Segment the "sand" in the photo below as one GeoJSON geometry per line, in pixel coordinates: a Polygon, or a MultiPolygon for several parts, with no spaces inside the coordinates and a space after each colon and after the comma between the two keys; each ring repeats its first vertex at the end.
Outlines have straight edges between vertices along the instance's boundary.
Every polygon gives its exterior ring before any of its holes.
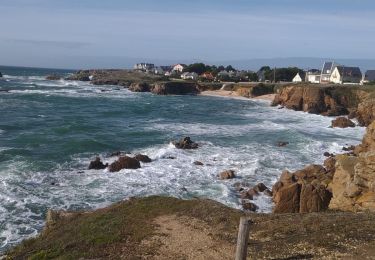
{"type": "MultiPolygon", "coordinates": [[[[199,95],[207,96],[211,96],[228,97],[235,98],[248,99],[248,98],[241,96],[236,92],[234,91],[220,90],[216,90],[214,91],[204,91],[199,95]]],[[[268,94],[266,95],[262,95],[257,97],[251,98],[250,99],[266,100],[271,102],[273,101],[276,94],[268,94]]]]}

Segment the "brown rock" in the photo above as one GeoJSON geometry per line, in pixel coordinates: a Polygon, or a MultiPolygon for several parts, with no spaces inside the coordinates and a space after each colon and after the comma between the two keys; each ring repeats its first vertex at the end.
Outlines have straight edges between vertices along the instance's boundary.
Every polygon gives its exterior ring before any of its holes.
{"type": "Polygon", "coordinates": [[[191,137],[185,137],[179,141],[175,141],[171,142],[175,145],[176,148],[181,149],[196,149],[198,148],[198,144],[194,142],[189,138],[191,137]]]}
{"type": "Polygon", "coordinates": [[[220,179],[222,180],[235,178],[236,176],[235,177],[235,172],[232,170],[226,170],[228,171],[221,172],[219,175],[220,179]]]}
{"type": "Polygon", "coordinates": [[[150,86],[149,84],[145,82],[140,82],[142,83],[132,83],[129,87],[128,89],[133,92],[149,92],[151,91],[150,86]]]}
{"type": "Polygon", "coordinates": [[[299,212],[300,202],[300,197],[301,185],[297,183],[293,184],[285,187],[283,187],[277,192],[276,197],[274,193],[274,197],[275,203],[276,204],[274,209],[273,212],[276,213],[297,213],[299,212]]]}
{"type": "Polygon", "coordinates": [[[332,127],[346,128],[349,127],[355,127],[355,123],[353,122],[349,119],[345,117],[339,117],[334,120],[332,120],[332,127]]]}
{"type": "Polygon", "coordinates": [[[141,168],[140,163],[139,161],[133,158],[126,156],[122,156],[124,157],[121,157],[116,161],[109,166],[109,171],[112,172],[117,172],[123,169],[136,169],[141,168]]]}
{"type": "Polygon", "coordinates": [[[88,168],[91,169],[93,169],[97,170],[104,169],[108,167],[108,162],[107,164],[103,164],[103,163],[100,158],[101,157],[96,157],[95,160],[91,161],[88,168]]]}
{"type": "Polygon", "coordinates": [[[204,164],[203,163],[199,161],[195,161],[194,164],[195,165],[199,166],[203,166],[204,164]]]}
{"type": "Polygon", "coordinates": [[[148,163],[152,162],[151,158],[150,158],[146,155],[139,154],[135,155],[134,159],[138,160],[139,162],[148,163]]]}
{"type": "Polygon", "coordinates": [[[332,193],[327,190],[324,186],[315,186],[311,184],[303,184],[301,189],[300,202],[300,207],[299,212],[302,213],[318,212],[321,211],[328,209],[328,206],[332,197],[332,193]]]}
{"type": "Polygon", "coordinates": [[[243,200],[242,202],[242,206],[244,210],[246,210],[254,212],[258,209],[258,206],[255,204],[254,203],[243,200]]]}
{"type": "Polygon", "coordinates": [[[56,74],[51,74],[53,75],[48,75],[46,76],[46,80],[61,80],[61,76],[60,76],[56,74]]]}
{"type": "Polygon", "coordinates": [[[334,157],[331,157],[327,158],[324,162],[324,164],[323,164],[327,172],[333,172],[335,171],[335,167],[336,159],[334,157]]]}
{"type": "Polygon", "coordinates": [[[264,190],[263,194],[268,195],[266,196],[272,197],[273,195],[272,191],[268,189],[267,189],[265,190],[264,190]]]}
{"type": "Polygon", "coordinates": [[[277,145],[279,147],[283,147],[288,145],[290,143],[288,142],[278,142],[277,145]]]}
{"type": "Polygon", "coordinates": [[[262,183],[260,183],[256,185],[253,189],[258,192],[262,192],[268,189],[266,185],[262,183]]]}

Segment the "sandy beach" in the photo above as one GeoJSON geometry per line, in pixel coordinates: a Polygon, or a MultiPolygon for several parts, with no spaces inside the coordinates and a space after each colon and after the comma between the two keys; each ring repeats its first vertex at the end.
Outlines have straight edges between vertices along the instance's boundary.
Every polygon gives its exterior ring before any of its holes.
{"type": "MultiPolygon", "coordinates": [[[[204,91],[199,95],[210,96],[215,96],[226,97],[239,98],[243,98],[247,99],[248,98],[239,95],[236,91],[219,90],[215,90],[213,91],[204,91]]],[[[276,94],[269,94],[265,95],[263,95],[256,97],[250,99],[255,99],[271,101],[271,102],[273,101],[276,94]]]]}

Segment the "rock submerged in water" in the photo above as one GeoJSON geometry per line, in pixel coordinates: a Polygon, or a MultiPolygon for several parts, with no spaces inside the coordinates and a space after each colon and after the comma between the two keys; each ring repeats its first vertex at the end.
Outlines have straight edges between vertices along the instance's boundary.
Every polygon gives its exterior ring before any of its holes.
{"type": "Polygon", "coordinates": [[[203,163],[199,161],[195,161],[194,164],[195,165],[199,166],[203,166],[204,164],[203,163]]]}
{"type": "Polygon", "coordinates": [[[135,155],[134,159],[138,160],[139,162],[148,163],[152,162],[151,158],[150,158],[146,155],[139,154],[135,155]]]}
{"type": "Polygon", "coordinates": [[[108,163],[104,164],[103,163],[100,158],[101,157],[96,157],[95,160],[91,161],[89,165],[88,169],[92,169],[99,170],[104,169],[108,167],[108,163]]]}
{"type": "Polygon", "coordinates": [[[141,168],[140,162],[137,159],[126,156],[122,156],[124,157],[121,157],[116,161],[109,165],[109,171],[112,172],[117,172],[123,169],[136,169],[141,168]]]}
{"type": "Polygon", "coordinates": [[[172,142],[174,146],[178,149],[196,149],[198,148],[198,144],[192,141],[190,137],[186,137],[178,141],[174,141],[172,142]]]}
{"type": "Polygon", "coordinates": [[[339,117],[333,120],[332,121],[332,125],[330,126],[335,127],[344,128],[351,127],[355,127],[355,123],[353,122],[349,119],[345,117],[339,117]]]}
{"type": "Polygon", "coordinates": [[[0,78],[3,77],[2,73],[0,71],[0,78]]]}
{"type": "Polygon", "coordinates": [[[288,145],[289,143],[290,142],[285,142],[281,141],[277,143],[277,146],[280,147],[284,147],[288,145]]]}
{"type": "Polygon", "coordinates": [[[228,170],[221,172],[219,175],[219,176],[221,180],[232,179],[236,177],[235,172],[232,170],[228,170]]]}

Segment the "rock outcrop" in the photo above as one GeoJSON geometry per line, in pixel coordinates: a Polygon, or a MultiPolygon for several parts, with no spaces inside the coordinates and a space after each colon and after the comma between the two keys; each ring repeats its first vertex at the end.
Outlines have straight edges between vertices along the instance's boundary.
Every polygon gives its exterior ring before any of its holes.
{"type": "Polygon", "coordinates": [[[186,137],[178,141],[174,141],[172,142],[174,146],[178,149],[196,149],[200,146],[198,144],[192,141],[190,137],[186,137]]]}
{"type": "Polygon", "coordinates": [[[154,87],[152,88],[151,92],[158,95],[195,95],[199,93],[200,92],[197,84],[196,83],[188,82],[170,81],[168,82],[160,83],[156,83],[154,87]]]}
{"type": "Polygon", "coordinates": [[[140,162],[137,159],[126,156],[122,156],[124,157],[121,157],[116,161],[109,165],[109,171],[112,172],[117,172],[123,169],[136,169],[141,168],[140,162]]]}
{"type": "Polygon", "coordinates": [[[128,89],[133,92],[150,92],[151,88],[150,90],[150,86],[149,84],[145,82],[140,82],[142,83],[132,83],[129,87],[128,89]]]}
{"type": "Polygon", "coordinates": [[[90,71],[88,70],[81,70],[76,73],[66,78],[66,80],[70,80],[83,81],[90,81],[90,71]]]}
{"type": "Polygon", "coordinates": [[[90,162],[88,169],[93,169],[97,170],[104,169],[108,167],[108,163],[106,164],[105,164],[101,161],[100,157],[96,157],[96,159],[90,162]]]}
{"type": "Polygon", "coordinates": [[[375,119],[375,99],[373,98],[371,99],[367,99],[359,104],[357,109],[356,112],[356,117],[358,121],[361,126],[367,126],[371,124],[375,119]]]}
{"type": "Polygon", "coordinates": [[[349,119],[345,117],[339,117],[333,120],[332,121],[332,125],[330,126],[335,127],[344,128],[351,127],[355,127],[355,123],[349,119]]]}
{"type": "Polygon", "coordinates": [[[2,73],[0,71],[0,78],[3,77],[2,73]]]}
{"type": "Polygon", "coordinates": [[[361,211],[366,210],[375,211],[375,120],[368,128],[361,144],[354,149],[354,155],[347,154],[336,156],[337,160],[333,180],[330,186],[333,196],[329,206],[332,209],[347,211],[361,211]]]}
{"type": "Polygon", "coordinates": [[[50,74],[52,75],[47,75],[46,78],[46,80],[61,80],[62,77],[56,74],[50,74]]]}
{"type": "Polygon", "coordinates": [[[279,181],[274,185],[272,190],[273,196],[273,200],[275,203],[274,213],[303,213],[316,212],[327,209],[332,195],[328,187],[329,184],[332,180],[333,174],[332,170],[319,165],[310,165],[303,169],[292,173],[288,171],[284,171],[281,176],[279,181]]]}

